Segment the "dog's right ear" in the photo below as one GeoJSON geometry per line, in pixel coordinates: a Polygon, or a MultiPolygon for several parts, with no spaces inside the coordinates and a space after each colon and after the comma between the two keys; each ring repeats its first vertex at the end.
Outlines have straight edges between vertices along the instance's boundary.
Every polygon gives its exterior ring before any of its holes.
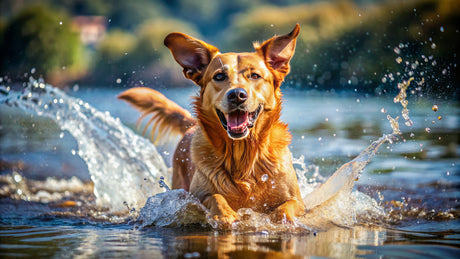
{"type": "Polygon", "coordinates": [[[164,43],[170,50],[175,60],[182,66],[185,77],[192,80],[199,85],[205,70],[207,66],[215,55],[220,51],[215,47],[202,41],[182,33],[171,33],[165,38],[164,43]]]}

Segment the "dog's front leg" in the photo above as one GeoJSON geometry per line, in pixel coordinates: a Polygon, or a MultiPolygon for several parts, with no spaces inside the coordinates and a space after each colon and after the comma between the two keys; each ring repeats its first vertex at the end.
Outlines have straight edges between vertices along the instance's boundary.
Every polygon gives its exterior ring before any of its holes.
{"type": "Polygon", "coordinates": [[[301,215],[305,214],[305,211],[303,203],[295,199],[292,199],[287,201],[274,210],[272,214],[272,219],[276,221],[276,222],[280,222],[284,221],[293,222],[295,217],[301,216],[301,215]]]}
{"type": "Polygon", "coordinates": [[[237,213],[230,207],[226,199],[220,194],[214,194],[207,197],[203,200],[203,204],[209,209],[212,216],[214,220],[216,220],[223,224],[225,227],[225,225],[229,226],[230,225],[235,221],[237,217],[237,213]]]}

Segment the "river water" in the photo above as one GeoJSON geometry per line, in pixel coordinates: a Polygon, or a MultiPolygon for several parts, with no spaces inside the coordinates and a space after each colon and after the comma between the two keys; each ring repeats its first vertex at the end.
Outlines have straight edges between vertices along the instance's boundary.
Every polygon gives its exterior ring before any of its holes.
{"type": "MultiPolygon", "coordinates": [[[[456,258],[460,252],[459,196],[460,177],[459,132],[460,104],[448,98],[409,97],[410,118],[414,124],[409,127],[400,119],[402,135],[392,141],[385,141],[393,131],[386,116],[401,116],[401,105],[393,103],[393,96],[370,97],[353,93],[329,93],[297,91],[284,89],[284,106],[282,119],[289,123],[293,138],[291,149],[304,200],[319,205],[309,209],[308,215],[292,224],[276,224],[248,209],[239,211],[240,219],[230,231],[220,231],[206,215],[205,209],[184,191],[165,191],[158,183],[161,176],[169,184],[169,170],[174,144],[154,147],[135,126],[139,113],[115,97],[123,90],[92,87],[64,92],[32,80],[28,88],[8,91],[2,87],[0,110],[0,200],[0,256],[5,257],[25,256],[62,257],[174,257],[199,258],[219,256],[225,258],[296,257],[361,257],[370,258],[393,257],[425,257],[456,258]]],[[[197,87],[159,90],[185,108],[190,108],[191,96],[197,93],[197,87]]]]}

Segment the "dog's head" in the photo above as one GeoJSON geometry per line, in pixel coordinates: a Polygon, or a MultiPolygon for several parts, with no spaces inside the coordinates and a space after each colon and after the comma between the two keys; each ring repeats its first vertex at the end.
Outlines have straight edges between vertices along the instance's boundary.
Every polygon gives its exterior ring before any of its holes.
{"type": "Polygon", "coordinates": [[[181,33],[171,33],[165,39],[165,44],[171,51],[175,60],[182,66],[185,77],[192,80],[201,87],[201,93],[196,104],[198,116],[202,124],[213,127],[217,124],[222,124],[217,128],[211,129],[219,131],[225,130],[230,138],[235,140],[244,139],[249,135],[252,128],[262,127],[263,116],[268,117],[271,111],[279,109],[281,98],[279,87],[290,69],[289,62],[294,53],[296,40],[300,30],[298,23],[290,34],[280,36],[276,36],[260,44],[254,44],[255,52],[249,53],[220,53],[217,48],[202,41],[181,33]]]}

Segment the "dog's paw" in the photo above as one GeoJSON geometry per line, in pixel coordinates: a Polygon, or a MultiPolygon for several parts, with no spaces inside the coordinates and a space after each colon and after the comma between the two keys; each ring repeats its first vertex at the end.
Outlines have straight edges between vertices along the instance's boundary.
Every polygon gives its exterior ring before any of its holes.
{"type": "Polygon", "coordinates": [[[218,228],[223,229],[230,229],[233,223],[237,221],[237,214],[233,211],[229,211],[223,214],[215,215],[211,218],[213,219],[215,223],[217,223],[218,228]]]}
{"type": "Polygon", "coordinates": [[[304,208],[301,203],[300,203],[296,200],[289,200],[274,210],[271,214],[271,219],[273,222],[286,223],[293,223],[296,217],[297,216],[301,216],[304,212],[304,208]]]}
{"type": "Polygon", "coordinates": [[[280,223],[290,223],[294,222],[295,217],[294,216],[292,212],[291,214],[288,210],[284,210],[279,208],[272,213],[271,213],[270,217],[273,222],[280,223]]]}

